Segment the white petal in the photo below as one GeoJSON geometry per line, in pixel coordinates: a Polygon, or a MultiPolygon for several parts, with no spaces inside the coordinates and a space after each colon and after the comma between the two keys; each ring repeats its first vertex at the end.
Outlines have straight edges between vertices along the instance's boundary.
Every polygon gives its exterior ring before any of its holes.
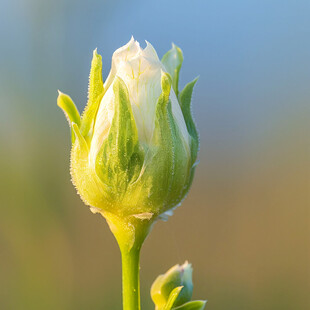
{"type": "Polygon", "coordinates": [[[141,48],[140,47],[139,42],[135,41],[133,37],[131,37],[130,41],[125,45],[121,47],[114,52],[112,57],[112,61],[111,70],[104,84],[104,89],[108,89],[112,83],[113,81],[119,66],[120,66],[122,62],[126,61],[132,58],[141,52],[141,48]]]}
{"type": "Polygon", "coordinates": [[[127,61],[122,63],[118,68],[117,75],[122,78],[127,86],[134,116],[135,118],[138,130],[139,140],[147,143],[150,139],[155,125],[155,112],[157,100],[161,93],[161,66],[156,53],[152,46],[149,44],[144,51],[127,61]]]}
{"type": "Polygon", "coordinates": [[[152,61],[152,60],[156,63],[160,63],[160,61],[159,59],[156,51],[152,45],[152,44],[147,41],[145,41],[147,46],[142,50],[141,55],[146,58],[150,61],[152,61]]]}

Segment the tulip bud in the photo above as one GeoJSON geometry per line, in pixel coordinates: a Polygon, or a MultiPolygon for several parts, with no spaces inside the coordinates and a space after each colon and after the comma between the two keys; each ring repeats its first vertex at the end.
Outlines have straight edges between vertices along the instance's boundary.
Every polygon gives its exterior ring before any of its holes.
{"type": "Polygon", "coordinates": [[[114,218],[138,219],[151,222],[159,218],[165,219],[187,194],[193,178],[199,142],[196,128],[192,118],[190,106],[192,92],[196,80],[190,83],[179,93],[178,86],[179,73],[183,59],[181,50],[174,45],[160,61],[154,48],[148,41],[145,49],[141,49],[138,42],[133,39],[113,53],[111,71],[103,84],[101,56],[94,50],[89,81],[89,92],[87,105],[81,119],[71,98],[61,93],[58,98],[58,105],[64,110],[72,130],[71,174],[73,183],[82,199],[95,212],[99,212],[112,222],[114,218]]]}
{"type": "Polygon", "coordinates": [[[177,307],[191,300],[193,290],[192,275],[192,268],[190,263],[186,262],[182,265],[176,265],[170,269],[164,274],[157,277],[153,284],[151,288],[151,296],[153,301],[156,306],[156,309],[163,309],[168,302],[170,297],[171,293],[176,291],[178,292],[178,296],[175,299],[171,307],[177,307]],[[176,288],[180,288],[178,291],[176,288]]]}

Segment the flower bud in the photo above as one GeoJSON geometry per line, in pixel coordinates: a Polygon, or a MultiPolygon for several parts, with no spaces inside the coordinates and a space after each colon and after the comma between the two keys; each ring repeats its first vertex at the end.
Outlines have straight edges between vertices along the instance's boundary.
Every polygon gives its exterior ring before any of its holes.
{"type": "Polygon", "coordinates": [[[81,119],[71,98],[61,93],[58,98],[58,105],[64,110],[72,130],[71,173],[73,182],[83,201],[90,206],[93,212],[99,212],[106,216],[111,215],[119,217],[133,217],[144,220],[153,220],[166,217],[180,203],[187,193],[193,178],[199,142],[195,125],[193,121],[190,108],[192,91],[196,80],[190,83],[179,93],[178,86],[179,73],[183,59],[181,50],[174,45],[161,62],[150,42],[143,50],[133,38],[127,44],[113,53],[111,71],[103,84],[101,56],[94,50],[89,81],[89,92],[87,105],[81,119]]]}
{"type": "Polygon", "coordinates": [[[175,298],[171,307],[177,307],[191,300],[193,290],[192,275],[192,268],[190,263],[186,262],[182,265],[176,265],[170,269],[164,274],[157,277],[153,284],[151,288],[151,296],[153,301],[156,306],[156,309],[163,309],[167,304],[172,293],[177,291],[178,293],[177,297],[175,298]],[[177,290],[175,289],[180,288],[177,290]]]}

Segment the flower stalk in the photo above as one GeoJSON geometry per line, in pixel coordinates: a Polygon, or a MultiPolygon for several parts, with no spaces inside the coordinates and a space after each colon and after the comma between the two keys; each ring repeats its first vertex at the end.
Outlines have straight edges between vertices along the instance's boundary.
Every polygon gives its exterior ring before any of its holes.
{"type": "Polygon", "coordinates": [[[121,251],[122,259],[122,282],[123,286],[122,290],[123,294],[123,310],[130,310],[134,309],[136,310],[140,310],[140,287],[139,270],[140,252],[140,248],[132,248],[129,252],[125,250],[121,251]]]}

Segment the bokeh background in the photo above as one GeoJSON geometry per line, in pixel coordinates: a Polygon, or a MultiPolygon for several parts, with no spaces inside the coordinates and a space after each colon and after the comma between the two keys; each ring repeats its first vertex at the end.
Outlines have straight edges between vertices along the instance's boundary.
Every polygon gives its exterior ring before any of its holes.
{"type": "Polygon", "coordinates": [[[0,309],[7,310],[65,309],[71,310],[121,309],[121,271],[118,247],[102,217],[94,215],[83,205],[70,181],[69,168],[70,138],[68,126],[62,112],[56,105],[57,89],[70,94],[81,111],[86,103],[88,76],[93,49],[97,47],[103,57],[105,78],[108,73],[113,51],[128,41],[132,35],[144,45],[145,38],[154,45],[160,57],[175,43],[183,48],[184,60],[180,83],[181,87],[200,74],[193,100],[193,108],[201,137],[200,164],[190,193],[183,204],[168,221],[157,223],[143,248],[141,263],[142,310],[153,309],[148,290],[156,276],[175,264],[189,260],[194,266],[194,299],[208,299],[207,310],[310,310],[310,161],[309,129],[310,119],[310,2],[306,0],[227,0],[157,1],[53,0],[1,0],[0,5],[0,233],[0,309]]]}

